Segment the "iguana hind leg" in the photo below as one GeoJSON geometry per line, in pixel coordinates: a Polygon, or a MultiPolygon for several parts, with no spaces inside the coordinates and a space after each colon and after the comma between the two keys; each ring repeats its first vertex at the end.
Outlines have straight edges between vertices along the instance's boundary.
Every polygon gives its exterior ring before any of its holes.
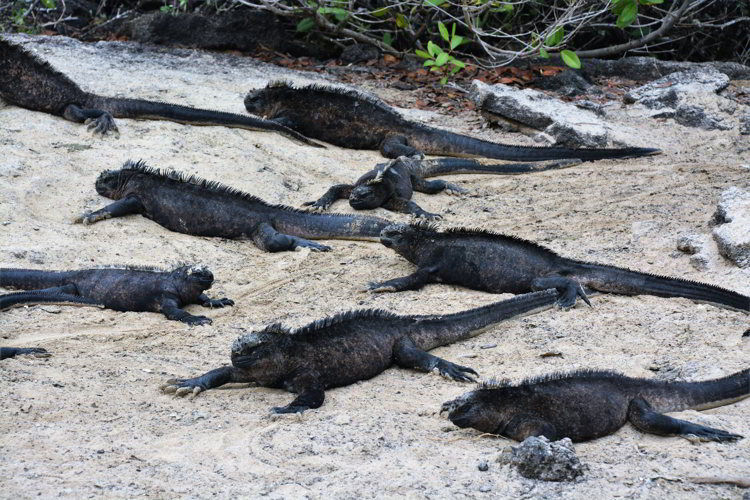
{"type": "Polygon", "coordinates": [[[436,369],[442,376],[458,381],[471,382],[476,381],[469,374],[478,375],[476,371],[468,367],[458,365],[428,353],[414,345],[410,339],[402,339],[394,345],[394,363],[401,367],[413,369],[426,372],[429,372],[436,369]]]}
{"type": "Polygon", "coordinates": [[[678,435],[686,437],[694,436],[700,440],[721,442],[738,440],[744,436],[730,433],[726,431],[697,424],[667,416],[654,411],[649,403],[641,397],[636,397],[630,403],[628,409],[628,419],[635,427],[644,432],[660,435],[678,435]]]}
{"type": "Polygon", "coordinates": [[[392,211],[414,215],[415,217],[429,219],[440,219],[443,217],[438,214],[428,212],[423,209],[413,201],[400,198],[394,196],[385,201],[382,206],[384,208],[392,211]]]}
{"type": "Polygon", "coordinates": [[[557,303],[561,308],[566,309],[573,307],[575,305],[577,297],[581,297],[584,302],[590,306],[591,304],[581,284],[575,280],[568,278],[557,276],[552,276],[548,277],[541,277],[535,278],[532,282],[531,287],[533,291],[537,291],[554,288],[558,291],[559,295],[557,303]]]}
{"type": "Polygon", "coordinates": [[[100,209],[90,213],[84,214],[75,220],[86,225],[95,223],[102,220],[129,215],[142,213],[143,207],[140,201],[134,197],[128,197],[116,201],[100,209]]]}
{"type": "Polygon", "coordinates": [[[441,180],[431,180],[429,181],[412,175],[412,185],[414,190],[420,192],[428,194],[435,194],[444,191],[450,194],[459,194],[468,192],[469,191],[455,184],[441,180]]]}
{"type": "Polygon", "coordinates": [[[254,243],[261,249],[268,252],[276,252],[288,250],[294,250],[299,247],[309,248],[314,251],[329,251],[331,247],[291,235],[284,234],[277,231],[269,224],[264,222],[260,224],[252,236],[254,243]]]}
{"type": "Polygon", "coordinates": [[[388,135],[383,141],[380,146],[381,153],[385,158],[395,159],[401,156],[416,156],[420,158],[425,157],[422,151],[408,145],[408,141],[406,137],[399,135],[388,135]]]}
{"type": "Polygon", "coordinates": [[[89,130],[93,130],[95,134],[107,135],[105,134],[110,131],[120,133],[111,114],[105,111],[93,109],[88,109],[82,108],[72,103],[66,107],[62,115],[65,119],[79,123],[86,123],[89,130]]]}
{"type": "Polygon", "coordinates": [[[213,322],[210,318],[203,316],[196,316],[191,314],[179,307],[179,303],[176,299],[169,297],[163,299],[160,305],[160,310],[168,319],[182,322],[192,326],[205,325],[209,325],[213,322]]]}

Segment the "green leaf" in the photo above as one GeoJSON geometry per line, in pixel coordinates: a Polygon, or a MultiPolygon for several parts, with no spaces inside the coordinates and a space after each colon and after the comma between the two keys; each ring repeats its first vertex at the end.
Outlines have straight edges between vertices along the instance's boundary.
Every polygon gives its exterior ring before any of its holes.
{"type": "Polygon", "coordinates": [[[383,7],[376,10],[372,12],[372,15],[379,18],[384,17],[388,15],[389,10],[387,7],[383,7]]]}
{"type": "Polygon", "coordinates": [[[423,65],[424,67],[428,67],[433,66],[435,65],[435,61],[431,59],[426,61],[425,61],[423,65]]]}
{"type": "Polygon", "coordinates": [[[389,32],[385,32],[387,33],[384,33],[382,41],[383,41],[383,43],[389,46],[393,45],[392,44],[393,39],[391,33],[389,32]]]}
{"type": "Polygon", "coordinates": [[[452,25],[451,36],[452,38],[455,37],[456,28],[456,24],[455,21],[452,25]]]}
{"type": "Polygon", "coordinates": [[[466,63],[463,62],[454,58],[453,57],[450,61],[454,66],[460,68],[458,69],[462,69],[466,67],[466,63]]]}
{"type": "Polygon", "coordinates": [[[555,30],[546,37],[545,42],[546,46],[550,47],[554,47],[558,45],[563,40],[564,34],[564,26],[558,26],[555,30]]]}
{"type": "Polygon", "coordinates": [[[428,41],[428,46],[427,46],[429,54],[433,57],[435,57],[439,54],[443,52],[442,51],[439,46],[438,46],[434,43],[432,41],[428,41]]]}
{"type": "Polygon", "coordinates": [[[409,24],[408,20],[406,18],[403,14],[399,13],[396,17],[396,21],[397,27],[402,28],[406,28],[409,24]]]}
{"type": "Polygon", "coordinates": [[[463,68],[457,67],[459,66],[454,66],[450,73],[451,75],[455,75],[456,73],[462,69],[463,68]]]}
{"type": "Polygon", "coordinates": [[[567,50],[562,50],[560,53],[563,61],[566,65],[572,68],[577,69],[581,69],[581,63],[579,57],[573,51],[567,50]]]}
{"type": "Polygon", "coordinates": [[[540,47],[540,57],[544,59],[549,59],[549,57],[550,57],[548,52],[544,47],[540,47]]]}
{"type": "Polygon", "coordinates": [[[443,66],[448,61],[449,55],[449,54],[445,52],[440,52],[442,53],[438,54],[435,60],[437,66],[443,66]]]}
{"type": "Polygon", "coordinates": [[[315,25],[315,20],[311,17],[307,17],[299,21],[296,27],[296,31],[300,33],[309,32],[315,25]]]}
{"type": "Polygon", "coordinates": [[[634,2],[633,3],[627,4],[619,15],[617,19],[616,24],[619,28],[624,28],[630,25],[636,19],[638,8],[638,4],[634,2]]]}
{"type": "Polygon", "coordinates": [[[42,3],[45,8],[52,9],[56,8],[56,1],[54,0],[42,0],[42,3]]]}
{"type": "Polygon", "coordinates": [[[425,0],[423,3],[424,6],[431,6],[438,7],[443,4],[447,0],[425,0]]]}
{"type": "Polygon", "coordinates": [[[665,1],[663,0],[639,0],[639,3],[643,5],[652,5],[661,4],[665,1]]]}
{"type": "Polygon", "coordinates": [[[427,59],[431,59],[434,57],[430,54],[422,50],[417,49],[415,52],[417,56],[427,59]]]}
{"type": "Polygon", "coordinates": [[[450,36],[448,31],[446,27],[442,22],[438,22],[438,28],[442,38],[446,41],[450,41],[450,36]]]}
{"type": "Polygon", "coordinates": [[[350,13],[346,10],[341,8],[323,7],[319,7],[317,10],[318,13],[323,14],[333,14],[336,19],[341,22],[347,19],[350,13]]]}
{"type": "Polygon", "coordinates": [[[450,41],[450,49],[452,50],[459,46],[463,41],[463,37],[459,35],[457,36],[453,36],[450,41]]]}
{"type": "Polygon", "coordinates": [[[442,78],[441,79],[440,81],[441,85],[445,85],[447,82],[447,78],[448,80],[447,76],[442,78]]]}

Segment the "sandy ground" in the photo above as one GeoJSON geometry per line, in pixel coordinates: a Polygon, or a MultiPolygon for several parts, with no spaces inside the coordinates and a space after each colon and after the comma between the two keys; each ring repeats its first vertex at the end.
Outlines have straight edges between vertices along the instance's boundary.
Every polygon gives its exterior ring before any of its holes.
{"type": "MultiPolygon", "coordinates": [[[[736,486],[696,484],[694,477],[749,479],[750,438],[731,444],[701,443],[642,434],[628,425],[612,436],[576,446],[577,454],[591,469],[580,483],[558,484],[526,480],[494,459],[511,441],[453,427],[437,414],[440,404],[473,386],[394,367],[372,380],[328,391],[324,406],[299,418],[271,419],[268,408],[288,403],[293,395],[279,390],[245,387],[211,391],[189,401],[162,394],[158,388],[167,378],[193,376],[228,362],[230,344],[238,335],[277,320],[296,327],[320,317],[358,307],[382,307],[397,313],[453,312],[494,301],[501,297],[437,284],[418,292],[376,295],[361,292],[364,283],[406,275],[413,267],[378,243],[333,241],[331,253],[263,253],[247,242],[192,237],[171,232],[140,216],[116,219],[86,227],[70,223],[80,213],[109,203],[93,190],[97,174],[132,158],[218,180],[274,202],[297,206],[322,194],[330,184],[352,180],[381,160],[378,152],[307,148],[274,134],[213,127],[191,127],[165,122],[119,120],[120,139],[92,137],[83,126],[5,104],[0,109],[0,266],[63,269],[119,264],[171,266],[182,261],[207,264],[217,277],[211,296],[234,298],[236,307],[209,311],[193,305],[188,310],[214,318],[213,326],[191,328],[153,313],[128,313],[63,306],[37,306],[0,313],[1,345],[42,346],[55,354],[47,359],[23,357],[0,362],[0,497],[206,498],[210,497],[331,498],[385,497],[430,498],[480,497],[537,498],[742,498],[736,486]],[[477,469],[483,460],[491,464],[485,473],[477,469]]],[[[465,197],[415,195],[415,201],[429,211],[444,213],[446,224],[481,226],[538,241],[564,255],[708,282],[750,294],[750,270],[741,270],[716,255],[707,271],[698,271],[675,248],[679,234],[708,234],[718,194],[729,186],[749,187],[747,138],[735,132],[708,132],[641,117],[643,109],[609,107],[610,119],[630,145],[657,146],[666,154],[646,159],[596,162],[561,171],[513,177],[469,176],[453,177],[472,192],[465,197]]],[[[432,351],[438,356],[473,367],[485,377],[522,377],[584,367],[615,369],[634,376],[680,377],[695,380],[722,376],[748,367],[750,340],[739,335],[748,327],[747,315],[677,298],[598,296],[592,309],[580,305],[569,312],[553,310],[504,323],[469,341],[432,351]]],[[[14,36],[88,89],[102,94],[157,99],[242,113],[244,92],[277,76],[302,81],[317,76],[288,71],[236,56],[147,48],[124,43],[83,44],[63,38],[14,36]]],[[[685,411],[674,416],[750,436],[749,400],[706,412],[685,411]]],[[[532,144],[527,137],[477,129],[476,114],[462,120],[421,112],[410,114],[431,123],[501,141],[532,144]]],[[[410,93],[370,87],[387,100],[409,104],[410,93]]],[[[377,214],[396,220],[408,219],[380,210],[377,214]]],[[[336,210],[351,211],[341,201],[336,210]]]]}

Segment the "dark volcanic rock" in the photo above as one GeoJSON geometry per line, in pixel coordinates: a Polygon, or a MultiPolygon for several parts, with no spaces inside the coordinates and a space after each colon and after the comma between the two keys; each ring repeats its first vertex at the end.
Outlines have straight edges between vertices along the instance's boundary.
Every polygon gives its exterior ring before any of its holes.
{"type": "Polygon", "coordinates": [[[545,90],[550,90],[569,97],[574,97],[592,92],[592,84],[585,79],[581,73],[569,69],[550,77],[544,77],[537,80],[533,83],[536,87],[545,90]]]}
{"type": "Polygon", "coordinates": [[[523,477],[548,481],[573,481],[582,476],[587,469],[586,465],[582,464],[575,453],[571,440],[567,438],[551,443],[545,436],[527,438],[520,445],[507,447],[498,458],[499,462],[515,467],[523,477]]]}
{"type": "Polygon", "coordinates": [[[380,58],[380,52],[376,47],[365,44],[356,44],[346,47],[342,52],[340,58],[343,63],[350,64],[357,63],[380,58]]]}

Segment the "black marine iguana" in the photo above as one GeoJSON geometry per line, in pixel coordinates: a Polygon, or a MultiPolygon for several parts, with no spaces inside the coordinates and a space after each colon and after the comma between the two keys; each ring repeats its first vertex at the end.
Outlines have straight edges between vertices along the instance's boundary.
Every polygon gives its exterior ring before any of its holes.
{"type": "Polygon", "coordinates": [[[24,355],[31,354],[36,355],[39,357],[48,357],[49,353],[45,349],[41,348],[22,348],[6,347],[2,347],[0,350],[0,360],[13,357],[17,355],[24,355]]]}
{"type": "Polygon", "coordinates": [[[277,324],[241,337],[234,342],[231,355],[232,365],[219,368],[192,379],[171,379],[162,387],[163,391],[181,396],[198,393],[227,383],[252,382],[264,387],[281,388],[298,395],[288,406],[273,408],[274,413],[291,413],[321,407],[325,389],[347,385],[376,376],[392,365],[428,372],[434,370],[451,379],[462,381],[473,381],[469,374],[477,375],[473,369],[454,364],[425,352],[432,349],[474,336],[490,325],[518,315],[552,307],[556,294],[554,290],[545,290],[453,314],[429,316],[400,316],[381,310],[366,310],[352,311],[320,320],[294,331],[277,324]]]}
{"type": "Polygon", "coordinates": [[[78,221],[88,224],[109,218],[133,214],[140,214],[173,231],[200,236],[251,239],[259,249],[270,252],[293,250],[298,247],[308,247],[316,251],[327,251],[331,248],[303,238],[325,239],[333,238],[377,240],[381,230],[391,222],[375,217],[339,214],[315,214],[281,205],[271,205],[258,198],[222,184],[173,171],[162,172],[147,166],[142,162],[126,162],[122,169],[102,172],[96,182],[96,190],[101,195],[118,201],[94,212],[81,216],[78,221]]]}
{"type": "Polygon", "coordinates": [[[560,307],[572,307],[579,296],[588,303],[582,285],[597,291],[631,295],[646,294],[664,297],[679,297],[726,306],[750,313],[750,297],[717,286],[685,280],[648,274],[615,267],[567,259],[538,244],[515,237],[479,230],[455,228],[439,232],[434,225],[422,222],[410,225],[395,224],[385,228],[381,234],[380,242],[419,267],[416,272],[408,276],[368,285],[371,291],[398,291],[418,289],[428,283],[454,284],[494,293],[520,293],[556,287],[560,295],[559,302],[560,307]]]}
{"type": "Polygon", "coordinates": [[[641,431],[661,435],[694,436],[702,440],[719,441],[734,441],[744,436],[666,416],[661,413],[690,409],[701,410],[726,405],[750,396],[750,370],[746,369],[727,377],[701,382],[672,382],[628,377],[609,371],[579,371],[567,374],[555,374],[525,380],[518,384],[490,382],[483,384],[477,389],[442,405],[441,414],[448,411],[448,419],[461,428],[471,427],[485,433],[499,434],[520,441],[532,436],[544,436],[551,440],[557,440],[567,437],[576,442],[586,441],[614,433],[628,421],[641,431]]]}
{"type": "Polygon", "coordinates": [[[0,37],[0,97],[12,104],[32,110],[60,116],[70,121],[85,123],[97,133],[105,134],[109,131],[118,131],[113,117],[139,119],[164,120],[193,125],[220,126],[240,128],[251,130],[277,132],[289,138],[312,146],[323,147],[294,131],[273,122],[236,114],[188,107],[155,101],[106,97],[83,91],[78,85],[65,75],[23,48],[0,37]]]}
{"type": "Polygon", "coordinates": [[[0,268],[0,287],[25,289],[29,291],[0,295],[0,310],[25,304],[60,303],[92,305],[120,311],[143,311],[160,312],[170,319],[193,325],[211,324],[211,319],[204,316],[193,316],[181,308],[188,304],[200,304],[205,307],[219,307],[230,306],[235,303],[227,298],[211,299],[203,292],[213,285],[213,275],[207,268],[195,266],[180,266],[171,271],[166,271],[149,268],[102,268],[71,271],[53,271],[0,268]]]}
{"type": "Polygon", "coordinates": [[[357,210],[366,210],[381,207],[394,211],[412,214],[418,217],[433,218],[440,218],[440,215],[427,212],[410,200],[413,191],[434,194],[445,190],[449,195],[468,192],[459,186],[442,180],[428,181],[424,178],[444,174],[484,173],[506,175],[534,172],[568,167],[579,164],[580,160],[563,160],[544,164],[538,163],[488,164],[476,160],[447,158],[431,160],[422,160],[406,157],[400,157],[387,163],[379,164],[372,170],[364,174],[353,184],[340,184],[332,186],[318,201],[303,203],[315,210],[327,210],[333,202],[341,198],[348,198],[350,206],[357,210]]]}
{"type": "Polygon", "coordinates": [[[435,128],[405,119],[399,113],[376,97],[358,91],[315,84],[296,88],[290,82],[279,81],[269,83],[266,88],[249,91],[244,101],[246,109],[251,113],[269,119],[299,132],[308,137],[318,139],[344,148],[380,150],[383,155],[388,158],[426,154],[456,156],[472,156],[519,161],[535,161],[571,158],[585,160],[632,157],[661,153],[659,149],[645,148],[602,149],[571,149],[559,147],[530,147],[499,144],[435,128]]]}

